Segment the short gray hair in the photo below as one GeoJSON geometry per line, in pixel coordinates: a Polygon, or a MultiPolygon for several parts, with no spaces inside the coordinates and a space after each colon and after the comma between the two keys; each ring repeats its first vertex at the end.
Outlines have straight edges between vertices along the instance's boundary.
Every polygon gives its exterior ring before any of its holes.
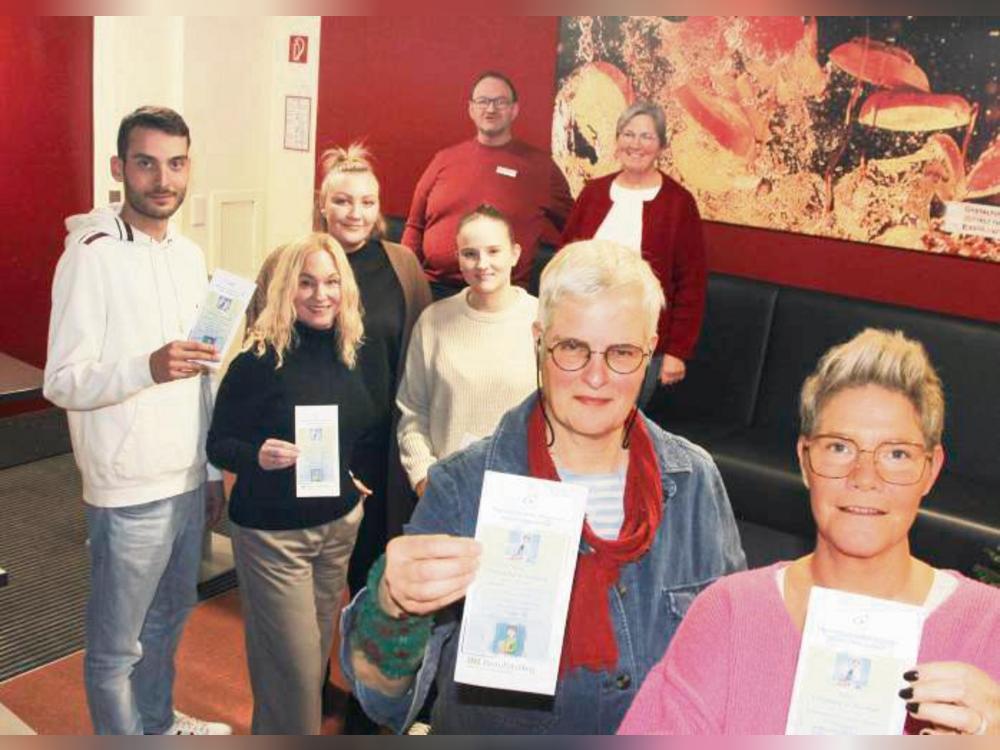
{"type": "Polygon", "coordinates": [[[666,306],[666,300],[661,285],[647,262],[635,251],[612,241],[592,239],[569,244],[560,250],[544,269],[540,279],[538,319],[544,331],[551,323],[555,308],[564,296],[589,297],[611,290],[620,291],[623,299],[634,297],[636,292],[625,288],[637,287],[645,318],[647,337],[656,333],[660,311],[666,306]]]}
{"type": "Polygon", "coordinates": [[[827,351],[820,360],[814,373],[807,378],[802,387],[800,399],[800,431],[803,436],[811,436],[816,428],[820,413],[831,397],[845,389],[875,385],[904,395],[913,405],[917,413],[926,448],[940,444],[944,425],[945,407],[942,385],[922,343],[905,337],[902,332],[868,328],[850,340],[827,351]]]}
{"type": "Polygon", "coordinates": [[[620,137],[625,128],[631,120],[640,115],[647,115],[653,120],[654,126],[661,148],[667,146],[666,125],[666,118],[663,108],[658,104],[647,101],[637,101],[628,107],[619,117],[616,124],[616,138],[620,137]]]}

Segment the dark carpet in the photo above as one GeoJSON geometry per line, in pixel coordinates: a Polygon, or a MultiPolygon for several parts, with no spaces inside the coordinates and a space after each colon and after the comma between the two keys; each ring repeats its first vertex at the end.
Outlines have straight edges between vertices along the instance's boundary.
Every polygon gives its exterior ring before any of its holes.
{"type": "MultiPolygon", "coordinates": [[[[71,454],[63,454],[0,470],[0,566],[7,571],[9,583],[0,589],[0,682],[83,648],[85,603],[89,590],[88,574],[87,533],[79,474],[71,454]]],[[[205,599],[232,589],[236,584],[235,572],[231,570],[199,584],[199,597],[205,599]]],[[[228,536],[228,522],[223,520],[216,530],[228,536]]]]}
{"type": "Polygon", "coordinates": [[[88,591],[87,574],[86,526],[80,492],[80,478],[71,454],[66,454],[0,470],[0,565],[8,571],[9,585],[0,589],[0,681],[80,649],[83,642],[83,611],[88,591]]]}

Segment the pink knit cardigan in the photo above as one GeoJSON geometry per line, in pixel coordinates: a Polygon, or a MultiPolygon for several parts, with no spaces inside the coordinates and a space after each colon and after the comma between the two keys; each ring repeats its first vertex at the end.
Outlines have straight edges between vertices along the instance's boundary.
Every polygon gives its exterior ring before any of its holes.
{"type": "MultiPolygon", "coordinates": [[[[776,584],[775,571],[789,563],[781,562],[770,566],[726,576],[707,588],[693,603],[663,659],[649,673],[617,733],[621,734],[784,734],[801,635],[788,614],[776,584]]],[[[960,582],[956,590],[926,619],[918,662],[947,660],[971,663],[1000,683],[1000,591],[949,571],[960,582]]],[[[917,733],[922,725],[910,717],[904,731],[917,733]]]]}

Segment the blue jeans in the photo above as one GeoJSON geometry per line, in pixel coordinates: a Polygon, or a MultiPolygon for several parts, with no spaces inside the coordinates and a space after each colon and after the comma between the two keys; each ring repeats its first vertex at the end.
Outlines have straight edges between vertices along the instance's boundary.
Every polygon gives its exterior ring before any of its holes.
{"type": "Polygon", "coordinates": [[[112,508],[86,506],[91,558],[90,589],[86,615],[86,649],[84,661],[84,681],[95,734],[162,734],[173,722],[172,692],[175,673],[174,656],[184,624],[197,599],[197,585],[205,512],[203,487],[189,492],[140,505],[112,508]]]}

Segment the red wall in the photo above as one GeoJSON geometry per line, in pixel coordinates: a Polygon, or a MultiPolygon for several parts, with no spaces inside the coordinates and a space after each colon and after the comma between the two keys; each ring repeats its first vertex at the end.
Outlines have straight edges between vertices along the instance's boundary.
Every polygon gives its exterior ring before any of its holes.
{"type": "Polygon", "coordinates": [[[322,22],[317,120],[317,151],[364,137],[375,156],[382,187],[383,211],[393,215],[406,215],[414,186],[435,150],[475,135],[467,113],[467,102],[472,83],[481,71],[498,68],[512,78],[519,92],[520,112],[516,125],[517,137],[548,150],[550,145],[552,104],[555,92],[555,51],[558,40],[558,17],[472,17],[450,16],[380,17],[324,17],[322,22]]]}
{"type": "MultiPolygon", "coordinates": [[[[92,66],[93,22],[88,17],[0,17],[0,174],[0,301],[0,350],[41,368],[45,360],[52,274],[63,246],[65,216],[88,210],[92,204],[92,66]]],[[[39,400],[0,405],[0,416],[43,407],[47,402],[39,400]]]]}
{"type": "Polygon", "coordinates": [[[40,367],[44,365],[53,270],[63,247],[65,216],[90,209],[92,202],[92,19],[85,17],[0,17],[0,95],[3,101],[0,122],[0,256],[2,267],[0,278],[0,350],[40,367]]]}
{"type": "MultiPolygon", "coordinates": [[[[405,215],[415,183],[435,150],[473,135],[466,111],[468,87],[479,71],[494,67],[509,73],[518,87],[522,104],[516,135],[540,147],[549,147],[559,18],[555,17],[349,17],[324,17],[322,25],[317,135],[318,150],[364,136],[377,158],[386,214],[405,215]]],[[[709,222],[705,228],[712,270],[980,319],[1000,323],[1000,264],[946,257],[856,243],[709,222]]]]}

